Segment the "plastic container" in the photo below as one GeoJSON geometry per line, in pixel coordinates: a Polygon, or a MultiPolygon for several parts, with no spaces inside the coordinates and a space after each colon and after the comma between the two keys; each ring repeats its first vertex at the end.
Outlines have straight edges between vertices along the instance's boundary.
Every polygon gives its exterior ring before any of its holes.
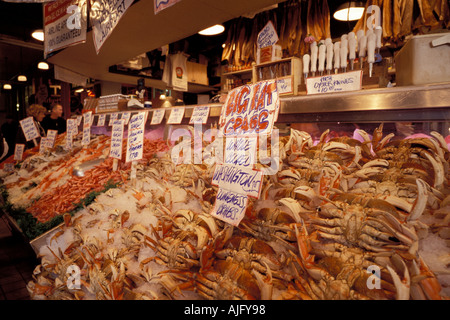
{"type": "Polygon", "coordinates": [[[420,35],[411,37],[399,52],[395,55],[396,75],[396,82],[398,86],[416,85],[447,82],[450,82],[450,44],[444,44],[433,47],[432,40],[448,35],[450,33],[435,33],[437,34],[420,35]]]}

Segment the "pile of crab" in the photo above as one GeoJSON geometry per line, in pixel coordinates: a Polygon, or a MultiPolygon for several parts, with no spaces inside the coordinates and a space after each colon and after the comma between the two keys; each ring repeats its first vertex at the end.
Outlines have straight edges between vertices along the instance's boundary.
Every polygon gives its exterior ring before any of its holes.
{"type": "Polygon", "coordinates": [[[280,138],[276,147],[279,152],[279,170],[265,177],[260,199],[250,200],[245,216],[237,228],[210,216],[218,189],[210,183],[215,163],[174,165],[168,154],[138,165],[136,181],[101,195],[50,238],[47,246],[41,249],[42,263],[35,270],[34,279],[28,286],[32,298],[53,299],[439,299],[447,297],[450,204],[449,189],[449,151],[443,138],[433,131],[432,138],[398,140],[392,135],[382,136],[382,125],[371,136],[360,130],[364,142],[345,137],[329,139],[327,130],[316,146],[308,133],[292,129],[289,136],[280,138]],[[424,259],[423,238],[438,237],[448,251],[442,252],[443,268],[433,271],[424,259]],[[80,279],[78,286],[69,288],[68,282],[80,279]],[[67,272],[68,267],[75,265],[78,273],[67,272]]]}

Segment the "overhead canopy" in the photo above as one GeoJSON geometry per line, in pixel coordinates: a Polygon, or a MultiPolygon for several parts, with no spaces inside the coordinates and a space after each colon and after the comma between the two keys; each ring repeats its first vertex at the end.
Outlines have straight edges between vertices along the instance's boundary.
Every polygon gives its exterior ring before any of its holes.
{"type": "MultiPolygon", "coordinates": [[[[97,55],[93,43],[92,31],[88,31],[86,43],[76,45],[65,49],[48,58],[49,62],[95,79],[123,83],[136,83],[136,77],[112,73],[108,71],[109,67],[146,52],[153,50],[162,46],[188,37],[209,26],[227,21],[242,15],[250,14],[263,8],[284,1],[282,0],[183,0],[155,15],[153,7],[155,2],[151,0],[139,1],[130,7],[121,19],[97,55]]],[[[158,80],[146,79],[146,86],[164,89],[166,84],[158,80]]],[[[197,87],[193,85],[189,87],[189,92],[202,91],[197,87]]]]}

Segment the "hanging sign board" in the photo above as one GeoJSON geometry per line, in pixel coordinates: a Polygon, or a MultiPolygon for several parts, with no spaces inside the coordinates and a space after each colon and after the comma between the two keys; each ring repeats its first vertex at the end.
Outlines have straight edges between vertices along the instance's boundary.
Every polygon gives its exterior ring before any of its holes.
{"type": "Polygon", "coordinates": [[[134,0],[95,0],[91,6],[90,16],[92,20],[92,25],[94,44],[97,55],[105,41],[109,37],[120,20],[134,0]]]}
{"type": "Polygon", "coordinates": [[[165,9],[177,3],[182,0],[154,0],[154,14],[156,14],[165,9]]]}
{"type": "Polygon", "coordinates": [[[123,140],[124,120],[122,119],[118,119],[120,120],[115,120],[112,127],[111,139],[110,154],[109,156],[116,159],[122,159],[123,140]]]}
{"type": "Polygon", "coordinates": [[[308,95],[324,93],[342,92],[351,91],[361,90],[362,86],[362,70],[358,70],[339,74],[327,75],[326,76],[307,78],[306,81],[306,90],[308,95]]]}
{"type": "Polygon", "coordinates": [[[190,119],[190,124],[200,123],[202,124],[206,124],[208,119],[209,113],[210,108],[206,106],[200,106],[194,108],[190,119]]]}
{"type": "Polygon", "coordinates": [[[167,124],[179,124],[181,123],[184,116],[185,108],[183,107],[173,107],[175,108],[171,108],[171,112],[167,121],[167,124]]]}
{"type": "Polygon", "coordinates": [[[164,117],[165,113],[165,109],[159,108],[161,109],[154,109],[150,125],[156,125],[161,123],[164,117]]]}
{"type": "Polygon", "coordinates": [[[44,22],[44,56],[46,57],[53,52],[69,46],[85,42],[86,38],[87,15],[86,10],[87,5],[86,0],[56,0],[44,4],[43,8],[44,22]]]}
{"type": "Polygon", "coordinates": [[[144,133],[146,118],[146,112],[140,112],[140,113],[133,115],[130,120],[128,126],[128,136],[127,145],[126,162],[134,161],[142,159],[143,153],[144,133]]]}
{"type": "Polygon", "coordinates": [[[31,116],[19,121],[26,140],[27,141],[29,141],[40,137],[39,131],[38,130],[34,122],[33,117],[31,117],[31,116]]]}

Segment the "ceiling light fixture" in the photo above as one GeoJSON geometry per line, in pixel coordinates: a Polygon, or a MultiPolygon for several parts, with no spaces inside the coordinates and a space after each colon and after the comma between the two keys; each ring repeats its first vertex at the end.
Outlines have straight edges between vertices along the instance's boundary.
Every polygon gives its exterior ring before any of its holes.
{"type": "Polygon", "coordinates": [[[3,85],[3,89],[6,90],[11,90],[12,88],[12,86],[10,84],[6,83],[3,85]]]}
{"type": "Polygon", "coordinates": [[[31,35],[34,39],[41,41],[44,41],[44,33],[42,29],[38,29],[38,30],[33,31],[31,35]]]}
{"type": "Polygon", "coordinates": [[[343,21],[352,21],[359,20],[362,16],[364,12],[365,8],[363,2],[357,1],[351,1],[343,4],[339,6],[333,16],[336,20],[343,21]]]}
{"type": "Polygon", "coordinates": [[[222,33],[225,29],[223,25],[217,24],[213,26],[202,30],[198,32],[201,35],[216,35],[222,33]]]}
{"type": "Polygon", "coordinates": [[[19,82],[25,82],[27,81],[27,77],[24,75],[19,75],[17,79],[19,82]]]}
{"type": "Polygon", "coordinates": [[[41,61],[40,63],[39,61],[37,68],[38,66],[38,69],[44,70],[48,70],[49,68],[49,67],[48,63],[47,63],[43,61],[41,61]]]}

